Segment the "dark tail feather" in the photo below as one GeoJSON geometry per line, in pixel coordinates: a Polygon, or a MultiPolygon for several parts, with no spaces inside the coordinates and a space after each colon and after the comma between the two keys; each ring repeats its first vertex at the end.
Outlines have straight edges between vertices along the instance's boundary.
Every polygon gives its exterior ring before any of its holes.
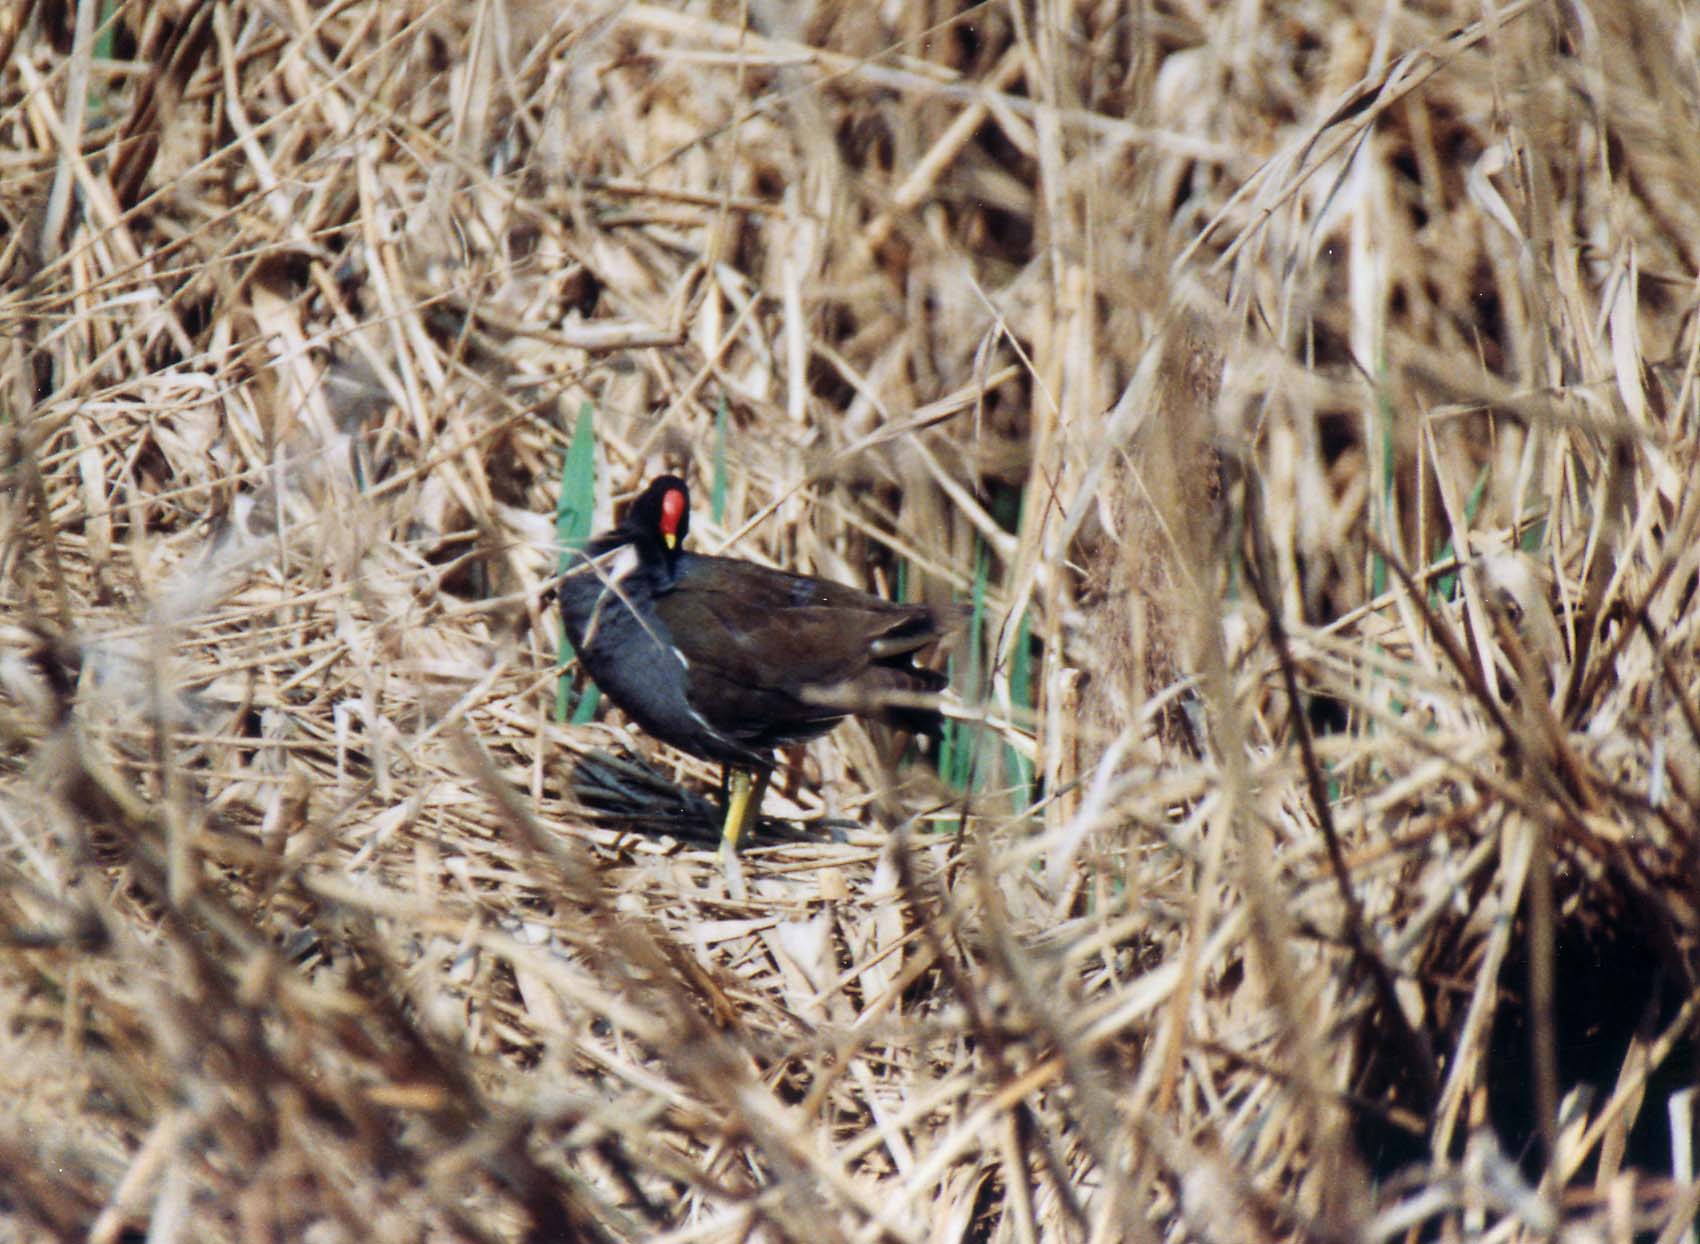
{"type": "Polygon", "coordinates": [[[852,681],[831,685],[816,685],[800,689],[799,695],[803,702],[827,707],[835,714],[852,714],[880,721],[894,728],[936,737],[942,731],[943,719],[937,708],[927,701],[947,685],[947,678],[936,671],[905,664],[876,664],[866,669],[852,681]]]}
{"type": "MultiPolygon", "coordinates": [[[[937,694],[948,685],[948,680],[942,673],[926,668],[906,665],[901,667],[879,666],[869,671],[868,681],[877,677],[882,690],[900,697],[937,694]]],[[[878,713],[878,719],[894,728],[937,739],[942,734],[944,718],[936,707],[917,704],[887,702],[878,713]]]]}

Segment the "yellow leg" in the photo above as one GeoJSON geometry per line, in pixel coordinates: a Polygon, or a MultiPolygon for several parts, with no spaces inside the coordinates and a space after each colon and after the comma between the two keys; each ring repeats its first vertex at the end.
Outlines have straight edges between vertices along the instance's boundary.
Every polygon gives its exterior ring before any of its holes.
{"type": "Polygon", "coordinates": [[[722,837],[722,853],[735,853],[746,830],[753,826],[759,816],[761,800],[769,781],[769,773],[766,769],[756,772],[743,768],[729,767],[726,773],[726,812],[722,837]]]}

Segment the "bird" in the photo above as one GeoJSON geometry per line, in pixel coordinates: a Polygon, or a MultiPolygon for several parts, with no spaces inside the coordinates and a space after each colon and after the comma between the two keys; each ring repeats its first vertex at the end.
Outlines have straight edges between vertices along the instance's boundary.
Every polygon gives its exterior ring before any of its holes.
{"type": "Polygon", "coordinates": [[[928,700],[948,684],[944,674],[915,663],[916,654],[945,635],[949,616],[926,605],[898,603],[834,581],[782,571],[740,559],[694,553],[684,548],[690,525],[690,494],[684,479],[667,473],[652,480],[613,528],[591,538],[554,590],[566,634],[584,670],[600,690],[648,734],[686,753],[722,766],[722,854],[730,858],[757,817],[774,767],[773,750],[819,737],[853,714],[916,732],[937,734],[941,717],[928,700]]]}

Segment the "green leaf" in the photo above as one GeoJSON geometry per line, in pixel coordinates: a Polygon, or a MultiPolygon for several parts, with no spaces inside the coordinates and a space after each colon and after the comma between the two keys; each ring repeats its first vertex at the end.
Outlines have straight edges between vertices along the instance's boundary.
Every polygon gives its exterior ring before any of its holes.
{"type": "MultiPolygon", "coordinates": [[[[1385,544],[1393,540],[1390,531],[1395,492],[1394,411],[1388,399],[1386,387],[1379,385],[1376,406],[1376,426],[1379,434],[1381,503],[1373,508],[1372,522],[1377,534],[1385,544]]],[[[1370,594],[1372,598],[1381,595],[1387,588],[1389,568],[1383,555],[1378,552],[1372,556],[1370,594]]]]}
{"type": "MultiPolygon", "coordinates": [[[[556,514],[557,574],[563,574],[576,563],[576,556],[590,537],[595,505],[595,440],[593,407],[587,400],[581,406],[574,432],[566,452],[556,514]]],[[[573,677],[563,669],[557,684],[556,721],[567,721],[570,713],[573,724],[583,724],[593,719],[599,702],[599,691],[591,684],[573,705],[573,677]]],[[[563,651],[569,646],[563,621],[560,646],[563,651]]]]}
{"type": "Polygon", "coordinates": [[[725,396],[721,393],[717,406],[716,414],[713,475],[711,483],[711,515],[716,525],[720,525],[724,517],[727,488],[726,452],[727,448],[728,405],[725,396]]]}
{"type": "MultiPolygon", "coordinates": [[[[976,565],[966,646],[966,668],[959,683],[954,657],[949,666],[951,681],[971,703],[983,700],[983,637],[990,555],[982,540],[975,536],[976,565]]],[[[939,765],[940,775],[951,789],[962,792],[979,789],[985,776],[979,763],[981,751],[981,729],[978,725],[948,718],[943,727],[939,765]]]]}
{"type": "MultiPolygon", "coordinates": [[[[1431,607],[1456,599],[1458,575],[1455,570],[1433,580],[1429,596],[1431,607]]],[[[1488,480],[1489,467],[1483,466],[1465,502],[1464,515],[1466,523],[1473,520],[1481,505],[1488,480]]],[[[1447,537],[1440,545],[1433,559],[1437,563],[1454,556],[1454,547],[1451,538],[1447,537]]]]}
{"type": "MultiPolygon", "coordinates": [[[[1012,705],[1019,712],[1031,713],[1035,706],[1032,684],[1030,640],[1030,616],[1025,610],[1018,623],[1016,641],[1010,668],[1010,692],[1012,705]]],[[[1011,745],[1005,745],[1010,770],[1014,778],[1015,809],[1018,814],[1024,812],[1032,805],[1034,778],[1034,762],[1011,745]]]]}

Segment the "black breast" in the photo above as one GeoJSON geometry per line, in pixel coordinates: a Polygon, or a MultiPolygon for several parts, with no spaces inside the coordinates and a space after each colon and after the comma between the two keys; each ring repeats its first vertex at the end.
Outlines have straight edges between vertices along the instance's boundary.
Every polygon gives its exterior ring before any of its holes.
{"type": "Polygon", "coordinates": [[[584,669],[599,688],[646,732],[684,751],[718,763],[746,763],[757,758],[751,750],[718,731],[693,710],[688,698],[689,671],[686,659],[654,604],[670,587],[661,568],[639,562],[630,544],[607,550],[587,549],[587,556],[596,559],[563,578],[557,594],[566,633],[584,669]]]}

